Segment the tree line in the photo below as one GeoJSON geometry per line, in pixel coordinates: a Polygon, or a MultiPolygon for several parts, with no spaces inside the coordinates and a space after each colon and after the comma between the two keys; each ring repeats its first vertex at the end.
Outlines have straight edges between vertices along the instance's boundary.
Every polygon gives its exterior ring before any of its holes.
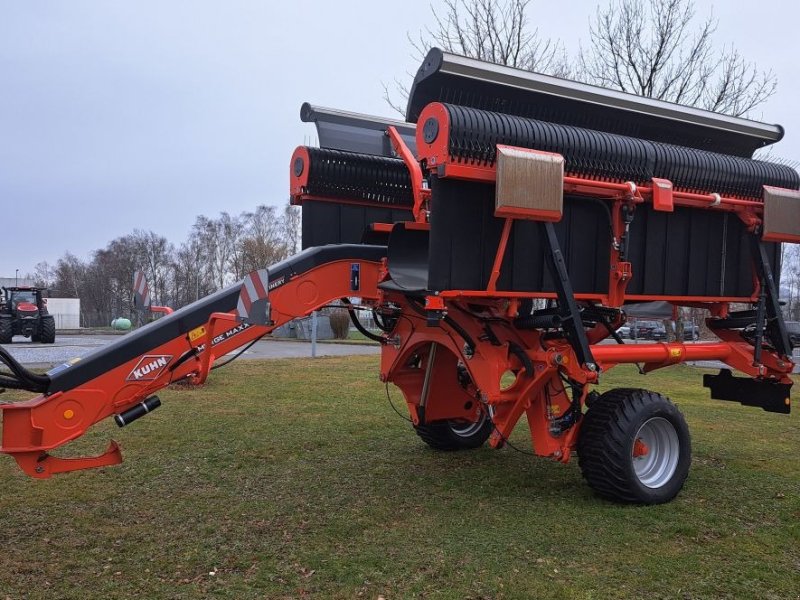
{"type": "Polygon", "coordinates": [[[300,212],[297,207],[287,206],[282,210],[273,206],[261,205],[254,210],[235,215],[224,212],[213,218],[202,215],[197,217],[186,240],[177,245],[154,232],[137,229],[108,243],[105,248],[95,250],[87,260],[67,252],[53,265],[45,261],[37,264],[33,273],[26,276],[39,286],[49,288],[51,296],[81,299],[81,324],[85,327],[107,326],[114,317],[134,317],[131,291],[133,272],[143,270],[149,283],[153,303],[179,308],[237,281],[250,271],[278,262],[300,250],[300,212]]]}

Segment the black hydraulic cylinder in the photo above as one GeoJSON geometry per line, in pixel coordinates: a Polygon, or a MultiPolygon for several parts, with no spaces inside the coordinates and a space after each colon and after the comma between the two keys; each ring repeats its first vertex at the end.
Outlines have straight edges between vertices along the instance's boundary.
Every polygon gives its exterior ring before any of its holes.
{"type": "Polygon", "coordinates": [[[156,396],[153,396],[125,411],[114,416],[115,421],[119,427],[123,427],[153,411],[161,405],[160,399],[156,396]]]}
{"type": "Polygon", "coordinates": [[[531,330],[534,329],[546,329],[557,328],[562,325],[562,317],[558,314],[547,314],[541,315],[534,314],[515,319],[514,324],[519,329],[531,330]]]}

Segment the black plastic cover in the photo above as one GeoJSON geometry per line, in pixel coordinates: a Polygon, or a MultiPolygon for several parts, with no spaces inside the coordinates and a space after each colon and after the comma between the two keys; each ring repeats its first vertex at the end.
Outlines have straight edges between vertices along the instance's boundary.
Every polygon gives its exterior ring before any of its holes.
{"type": "MultiPolygon", "coordinates": [[[[485,290],[488,283],[505,219],[494,217],[494,185],[433,177],[432,182],[433,209],[431,215],[429,289],[434,290],[485,290]]],[[[600,201],[566,197],[562,220],[554,225],[575,293],[606,293],[608,286],[608,268],[610,260],[610,215],[606,206],[600,201]]],[[[538,222],[517,220],[513,224],[497,285],[499,291],[554,292],[555,287],[546,265],[538,222]]]]}
{"type": "Polygon", "coordinates": [[[371,236],[370,227],[373,223],[395,223],[405,221],[413,221],[413,215],[410,209],[406,209],[387,206],[369,206],[305,200],[302,204],[302,245],[303,249],[330,244],[349,244],[385,242],[386,237],[371,236]]]}
{"type": "MultiPolygon", "coordinates": [[[[734,215],[727,212],[678,207],[671,213],[655,211],[647,204],[636,209],[630,232],[628,260],[632,263],[633,276],[626,293],[659,299],[678,296],[747,298],[753,295],[752,257],[744,224],[734,215]]],[[[431,215],[429,288],[436,291],[456,289],[485,290],[489,280],[504,221],[494,216],[494,185],[432,177],[432,209],[431,215]]],[[[575,293],[605,294],[608,290],[611,236],[610,212],[607,201],[567,195],[562,220],[554,225],[575,293]]],[[[536,221],[515,221],[497,285],[498,291],[551,292],[555,289],[545,264],[536,221]]],[[[779,244],[765,244],[776,282],[779,276],[779,244]]]]}

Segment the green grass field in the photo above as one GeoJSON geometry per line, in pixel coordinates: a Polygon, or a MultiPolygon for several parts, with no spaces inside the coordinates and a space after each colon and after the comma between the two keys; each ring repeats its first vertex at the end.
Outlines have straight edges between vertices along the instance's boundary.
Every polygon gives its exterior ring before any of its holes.
{"type": "MultiPolygon", "coordinates": [[[[164,407],[122,431],[108,421],[77,442],[72,452],[97,452],[112,435],[122,443],[127,462],[118,467],[68,474],[42,482],[26,478],[6,456],[0,463],[0,598],[386,598],[800,598],[800,429],[797,418],[710,400],[701,385],[701,371],[679,366],[642,377],[623,367],[604,377],[604,388],[635,384],[671,395],[685,413],[693,433],[694,463],[684,492],[671,504],[651,507],[619,506],[596,498],[584,484],[575,461],[565,466],[510,450],[437,453],[428,449],[389,407],[383,385],[377,381],[377,356],[332,359],[238,362],[214,374],[205,388],[168,390],[161,395],[164,407]]],[[[517,446],[530,448],[524,427],[512,437],[517,446]]],[[[402,404],[398,391],[391,390],[397,406],[402,404]]]]}

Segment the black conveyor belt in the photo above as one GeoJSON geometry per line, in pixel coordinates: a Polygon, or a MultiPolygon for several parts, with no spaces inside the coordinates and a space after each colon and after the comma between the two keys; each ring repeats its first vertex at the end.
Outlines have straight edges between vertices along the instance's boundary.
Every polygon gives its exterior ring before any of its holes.
{"type": "Polygon", "coordinates": [[[494,163],[498,143],[562,154],[566,162],[565,169],[568,173],[595,178],[646,183],[654,177],[668,179],[677,189],[761,199],[765,185],[791,189],[800,189],[800,177],[793,168],[783,165],[596,131],[448,104],[444,104],[450,120],[448,147],[452,157],[469,163],[490,165],[494,163]]]}
{"type": "Polygon", "coordinates": [[[304,190],[306,194],[328,198],[365,202],[388,207],[410,207],[414,204],[411,182],[408,170],[403,161],[399,159],[320,148],[307,147],[310,163],[308,167],[308,183],[304,190]]]}

